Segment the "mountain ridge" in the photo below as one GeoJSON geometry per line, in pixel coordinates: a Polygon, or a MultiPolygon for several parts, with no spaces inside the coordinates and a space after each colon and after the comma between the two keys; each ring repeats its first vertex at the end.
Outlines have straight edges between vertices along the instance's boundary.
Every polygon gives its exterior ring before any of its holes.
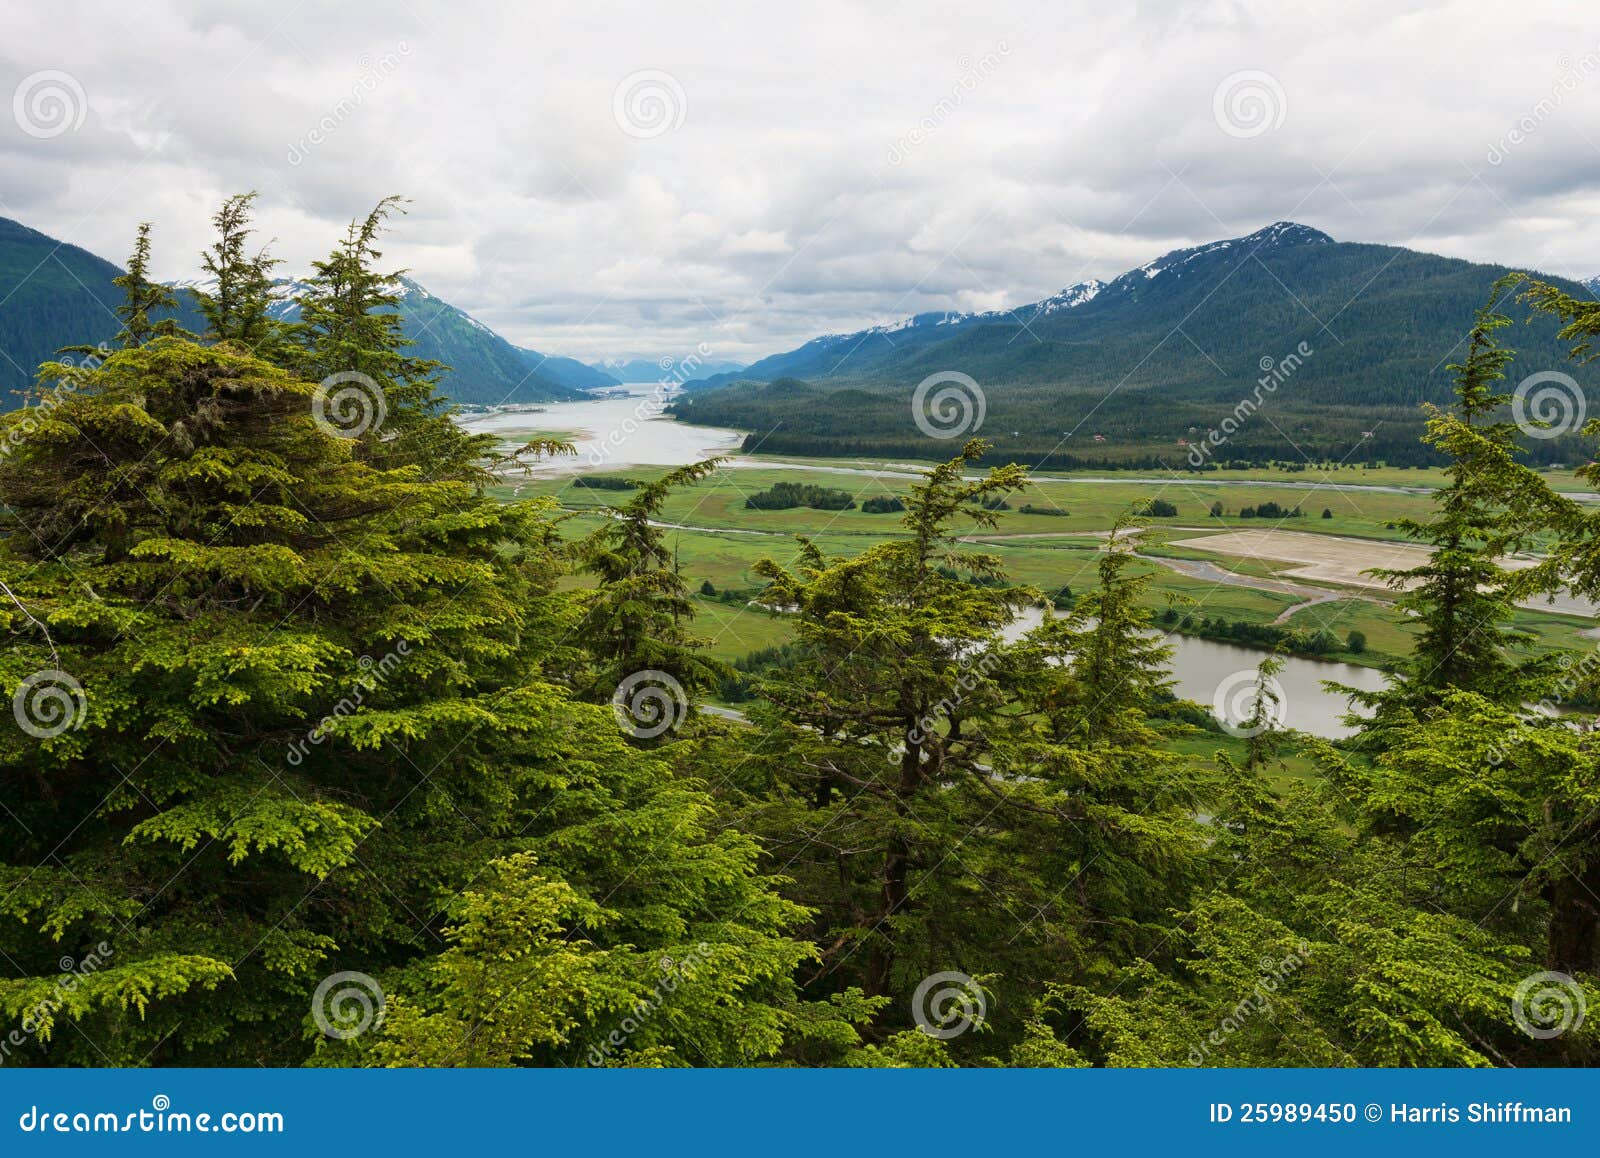
{"type": "MultiPolygon", "coordinates": [[[[123,296],[110,280],[124,272],[118,264],[8,218],[0,217],[0,410],[21,404],[18,392],[30,386],[37,366],[68,345],[95,344],[113,338],[120,325],[114,310],[123,296]]],[[[590,390],[618,384],[618,379],[579,361],[517,346],[466,312],[444,301],[410,277],[402,277],[401,330],[416,343],[411,349],[416,356],[441,361],[451,368],[440,376],[440,390],[456,401],[472,404],[518,403],[582,399],[590,390]]],[[[206,289],[206,279],[190,278],[169,284],[179,291],[178,322],[191,330],[201,325],[194,293],[206,289]]],[[[299,310],[287,297],[273,311],[282,320],[293,320],[299,310]]],[[[285,295],[304,285],[300,280],[279,279],[285,295]]]]}
{"type": "MultiPolygon", "coordinates": [[[[1112,452],[1150,466],[1184,458],[1190,441],[1216,428],[1253,389],[1265,366],[1303,349],[1288,383],[1273,383],[1271,407],[1228,441],[1230,457],[1422,462],[1420,404],[1451,401],[1451,371],[1474,316],[1506,269],[1397,247],[1339,241],[1309,226],[1282,220],[1250,234],[1171,251],[1106,281],[1081,282],[1037,303],[979,314],[928,313],[843,335],[827,335],[757,361],[743,372],[693,381],[673,410],[685,421],[744,429],[765,453],[876,457],[946,457],[949,445],[919,433],[907,408],[916,385],[931,375],[953,371],[969,376],[984,390],[988,420],[981,433],[1022,462],[1114,466],[1112,452]]],[[[1540,315],[1511,333],[1521,373],[1558,368],[1578,380],[1600,405],[1594,370],[1571,364],[1553,321],[1540,315]]],[[[1570,461],[1579,448],[1559,438],[1538,441],[1536,461],[1570,461]]],[[[1577,283],[1540,274],[1571,293],[1586,293],[1577,283]]]]}

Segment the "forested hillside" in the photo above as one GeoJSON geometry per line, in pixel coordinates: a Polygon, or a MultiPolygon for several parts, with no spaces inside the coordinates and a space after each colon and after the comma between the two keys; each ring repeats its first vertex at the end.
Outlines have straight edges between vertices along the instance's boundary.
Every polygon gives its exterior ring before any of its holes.
{"type": "MultiPolygon", "coordinates": [[[[1509,271],[1389,246],[1341,243],[1305,226],[1281,223],[1249,236],[1169,253],[1106,284],[1084,282],[1043,303],[983,315],[932,315],[855,334],[819,338],[795,351],[761,360],[738,374],[707,380],[676,408],[683,420],[746,429],[766,452],[939,459],[947,448],[939,439],[920,436],[905,420],[915,386],[931,374],[956,370],[976,380],[988,409],[982,430],[1006,456],[1040,467],[1181,464],[1188,444],[1220,425],[1263,379],[1272,380],[1274,424],[1247,425],[1229,438],[1228,456],[1247,461],[1284,457],[1287,437],[1310,460],[1438,462],[1421,442],[1420,403],[1448,401],[1451,389],[1449,364],[1459,358],[1469,318],[1487,286],[1509,271]],[[1272,372],[1288,358],[1293,372],[1272,372]]],[[[1517,335],[1527,370],[1564,368],[1600,401],[1600,377],[1569,365],[1554,322],[1539,317],[1517,335]]],[[[1540,462],[1574,461],[1579,450],[1570,439],[1530,442],[1540,462]]],[[[1577,284],[1550,279],[1568,293],[1588,296],[1577,284]]]]}
{"type": "MultiPolygon", "coordinates": [[[[112,281],[122,269],[77,247],[0,217],[0,353],[0,409],[19,405],[18,391],[30,382],[34,367],[70,344],[94,344],[111,338],[119,326],[113,308],[122,298],[112,281]]],[[[442,362],[441,389],[456,401],[484,405],[580,398],[585,390],[617,384],[616,377],[568,358],[553,357],[517,347],[411,279],[403,277],[396,309],[417,356],[442,362]]],[[[165,313],[187,330],[200,328],[195,290],[211,285],[208,278],[175,287],[175,308],[165,313]]],[[[277,320],[294,321],[298,315],[294,297],[299,283],[274,277],[278,297],[270,312],[277,320]]]]}

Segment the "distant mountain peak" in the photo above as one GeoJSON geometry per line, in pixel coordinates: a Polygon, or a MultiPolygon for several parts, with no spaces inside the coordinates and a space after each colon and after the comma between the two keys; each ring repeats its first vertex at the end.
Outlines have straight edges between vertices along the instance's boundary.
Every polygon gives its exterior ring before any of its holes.
{"type": "Polygon", "coordinates": [[[1329,234],[1308,226],[1287,220],[1280,220],[1238,240],[1245,244],[1267,244],[1281,246],[1315,244],[1333,244],[1334,240],[1329,234]]]}

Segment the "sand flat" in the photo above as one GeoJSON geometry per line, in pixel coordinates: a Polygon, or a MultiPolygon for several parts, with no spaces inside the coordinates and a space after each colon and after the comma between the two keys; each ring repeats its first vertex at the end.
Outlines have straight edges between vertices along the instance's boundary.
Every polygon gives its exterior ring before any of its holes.
{"type": "MultiPolygon", "coordinates": [[[[1277,574],[1281,576],[1359,588],[1391,590],[1383,579],[1365,572],[1373,568],[1404,570],[1419,566],[1429,556],[1428,548],[1416,544],[1383,542],[1303,532],[1252,528],[1174,541],[1169,545],[1236,557],[1296,565],[1277,574]]],[[[1592,618],[1600,611],[1594,602],[1563,592],[1550,599],[1540,598],[1521,602],[1522,607],[1592,618]]],[[[1512,569],[1531,565],[1529,560],[1503,560],[1503,565],[1512,569]]]]}

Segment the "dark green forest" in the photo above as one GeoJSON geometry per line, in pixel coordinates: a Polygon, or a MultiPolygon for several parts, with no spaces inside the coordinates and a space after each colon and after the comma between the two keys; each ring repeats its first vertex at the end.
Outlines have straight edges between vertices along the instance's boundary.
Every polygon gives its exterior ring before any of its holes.
{"type": "MultiPolygon", "coordinates": [[[[198,319],[180,327],[149,271],[148,231],[117,283],[118,332],[104,354],[45,363],[24,409],[0,416],[0,611],[9,633],[0,661],[16,724],[0,729],[0,944],[5,1064],[79,1066],[1578,1066],[1595,1062],[1595,1030],[1580,1014],[1600,975],[1600,765],[1586,720],[1529,711],[1589,693],[1595,655],[1534,659],[1510,624],[1515,601],[1562,585],[1600,596],[1600,513],[1552,492],[1520,452],[1503,388],[1526,317],[1559,330],[1562,356],[1600,334],[1600,306],[1530,277],[1474,289],[1482,307],[1427,408],[1385,394],[1449,473],[1429,516],[1404,527],[1429,560],[1394,581],[1415,633],[1414,656],[1378,693],[1351,693],[1366,711],[1349,741],[1321,742],[1276,727],[1273,654],[1248,690],[1243,747],[1200,760],[1204,712],[1174,706],[1166,647],[1140,597],[1136,532],[1110,536],[1092,582],[1053,596],[1011,583],[999,557],[962,541],[1028,501],[1028,471],[1004,440],[952,446],[900,495],[899,535],[844,558],[802,539],[794,563],[763,562],[761,603],[795,617],[796,643],[737,673],[712,659],[694,632],[692,594],[657,518],[667,497],[715,471],[713,459],[618,493],[601,530],[575,537],[553,500],[496,498],[491,485],[570,446],[544,439],[508,454],[454,423],[435,362],[416,356],[392,310],[402,287],[380,252],[395,198],[350,225],[281,320],[245,194],[220,207],[198,319]],[[1019,640],[1002,633],[1018,611],[1039,602],[1065,604],[1019,640]],[[742,720],[698,710],[728,680],[743,687],[742,720]],[[1538,540],[1544,561],[1512,573],[1495,561],[1538,540]],[[1278,775],[1289,752],[1310,754],[1316,776],[1278,775]]],[[[1362,351],[1360,316],[1342,322],[1352,358],[1362,351]]],[[[1370,414],[1377,394],[1337,400],[1370,414]]]]}
{"type": "MultiPolygon", "coordinates": [[[[987,402],[981,432],[999,456],[1039,469],[1200,469],[1279,462],[1442,465],[1445,456],[1427,441],[1423,404],[1448,404],[1465,324],[1489,285],[1512,271],[1395,247],[1339,242],[1305,226],[1282,223],[1245,238],[1159,257],[1160,276],[1133,269],[1081,305],[1045,314],[1029,307],[946,323],[823,338],[696,386],[674,409],[682,420],[749,431],[744,448],[770,454],[942,460],[948,443],[908,427],[904,419],[914,386],[926,377],[956,366],[975,378],[987,402]],[[1231,417],[1244,419],[1218,458],[1193,456],[1190,449],[1231,417]],[[1270,422],[1236,411],[1242,397],[1270,398],[1270,422]]],[[[1577,378],[1593,410],[1600,396],[1592,371],[1568,362],[1557,319],[1537,313],[1518,317],[1522,375],[1559,369],[1577,378]]],[[[1587,444],[1574,433],[1521,440],[1532,465],[1586,462],[1587,444]]],[[[1542,279],[1576,301],[1594,296],[1572,281],[1542,279]]]]}

